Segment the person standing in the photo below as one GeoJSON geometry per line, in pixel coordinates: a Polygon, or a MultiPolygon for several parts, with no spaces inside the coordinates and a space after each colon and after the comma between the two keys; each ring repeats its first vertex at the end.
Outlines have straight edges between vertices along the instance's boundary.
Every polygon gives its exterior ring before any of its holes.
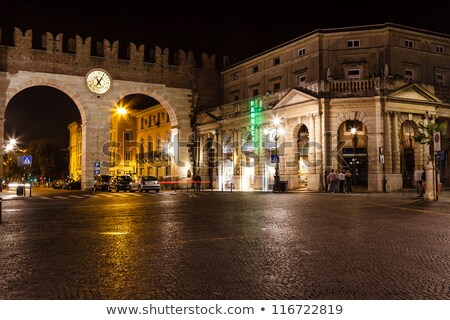
{"type": "Polygon", "coordinates": [[[195,191],[200,191],[201,181],[201,177],[198,173],[194,178],[194,181],[195,191]]]}
{"type": "Polygon", "coordinates": [[[334,169],[331,169],[331,170],[328,176],[329,176],[330,190],[329,192],[334,193],[336,190],[338,179],[338,178],[335,172],[334,173],[334,169]]]}
{"type": "Polygon", "coordinates": [[[339,193],[344,193],[345,190],[343,189],[347,189],[345,187],[345,177],[344,170],[341,170],[338,175],[339,185],[339,193]]]}
{"type": "Polygon", "coordinates": [[[352,175],[350,170],[347,170],[345,174],[346,187],[346,191],[347,193],[351,193],[352,191],[352,175]]]}
{"type": "Polygon", "coordinates": [[[420,191],[419,196],[422,197],[425,191],[425,187],[426,175],[425,168],[423,168],[419,171],[421,171],[421,178],[420,191]]]}
{"type": "Polygon", "coordinates": [[[422,195],[423,181],[422,177],[424,170],[417,168],[414,172],[414,178],[416,186],[417,193],[418,193],[420,197],[422,195]]]}

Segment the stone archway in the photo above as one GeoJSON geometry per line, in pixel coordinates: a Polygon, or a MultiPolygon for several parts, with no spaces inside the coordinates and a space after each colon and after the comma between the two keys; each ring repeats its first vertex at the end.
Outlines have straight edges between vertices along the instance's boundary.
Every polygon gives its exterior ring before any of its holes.
{"type": "MultiPolygon", "coordinates": [[[[95,96],[87,92],[84,82],[84,77],[45,73],[40,73],[20,71],[13,75],[6,73],[0,73],[0,117],[4,118],[6,107],[11,99],[18,93],[27,88],[35,86],[49,86],[64,92],[75,104],[80,112],[82,124],[82,189],[88,189],[92,187],[94,178],[94,168],[95,162],[99,161],[103,164],[109,163],[109,157],[108,146],[111,115],[118,101],[125,96],[132,94],[143,94],[154,98],[161,103],[171,118],[172,128],[172,142],[174,149],[174,156],[171,160],[181,178],[185,176],[189,166],[188,137],[191,132],[190,117],[192,102],[192,93],[191,89],[169,88],[161,84],[139,83],[119,80],[115,80],[112,90],[103,96],[95,96]]],[[[3,145],[4,133],[3,124],[0,128],[0,141],[3,145]]],[[[101,166],[100,173],[107,173],[107,166],[101,166]]],[[[2,149],[0,155],[4,155],[2,149]]]]}
{"type": "Polygon", "coordinates": [[[419,157],[420,151],[419,144],[414,140],[414,136],[418,134],[418,126],[414,121],[410,120],[405,120],[401,125],[401,132],[400,157],[401,161],[400,163],[402,175],[403,188],[414,188],[414,170],[421,167],[419,162],[420,156],[419,157]]]}
{"type": "Polygon", "coordinates": [[[352,178],[352,185],[357,186],[368,187],[368,177],[369,173],[368,158],[368,137],[366,125],[361,121],[356,119],[344,121],[339,127],[338,132],[338,142],[339,140],[338,148],[339,152],[338,161],[338,166],[337,171],[346,170],[350,171],[352,178]]]}
{"type": "Polygon", "coordinates": [[[298,131],[297,141],[298,159],[297,158],[298,164],[298,184],[300,188],[308,186],[308,178],[310,162],[309,161],[309,146],[310,142],[309,137],[309,131],[306,125],[302,124],[298,131]]]}

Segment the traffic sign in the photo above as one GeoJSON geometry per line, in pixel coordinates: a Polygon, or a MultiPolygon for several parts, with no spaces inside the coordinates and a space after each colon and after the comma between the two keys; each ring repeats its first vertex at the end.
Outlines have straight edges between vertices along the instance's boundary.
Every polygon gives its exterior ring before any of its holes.
{"type": "Polygon", "coordinates": [[[32,156],[22,156],[22,165],[30,165],[31,167],[32,161],[32,156]]]}
{"type": "Polygon", "coordinates": [[[279,155],[271,155],[271,163],[279,163],[279,155]]]}
{"type": "Polygon", "coordinates": [[[100,174],[100,169],[101,165],[100,161],[95,161],[94,164],[94,175],[96,175],[100,174]]]}
{"type": "Polygon", "coordinates": [[[434,148],[434,152],[438,152],[441,151],[441,132],[439,131],[437,132],[435,132],[433,136],[434,148]]]}

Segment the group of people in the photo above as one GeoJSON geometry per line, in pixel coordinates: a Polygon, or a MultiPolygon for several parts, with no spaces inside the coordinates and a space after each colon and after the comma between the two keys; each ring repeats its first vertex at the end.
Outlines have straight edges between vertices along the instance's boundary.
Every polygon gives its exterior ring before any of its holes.
{"type": "Polygon", "coordinates": [[[328,192],[333,193],[337,192],[342,193],[352,193],[352,173],[348,170],[343,169],[337,173],[332,168],[329,173],[325,170],[325,190],[328,192]]]}
{"type": "Polygon", "coordinates": [[[426,177],[424,168],[421,169],[417,168],[414,172],[414,178],[416,186],[417,192],[420,195],[418,196],[423,196],[425,189],[425,183],[426,177]]]}

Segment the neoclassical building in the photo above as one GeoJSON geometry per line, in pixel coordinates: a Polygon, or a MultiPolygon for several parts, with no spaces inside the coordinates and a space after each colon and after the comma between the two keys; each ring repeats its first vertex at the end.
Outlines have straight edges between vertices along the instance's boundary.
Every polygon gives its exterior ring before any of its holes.
{"type": "MultiPolygon", "coordinates": [[[[427,177],[433,179],[433,156],[428,145],[416,142],[415,137],[420,133],[420,126],[435,122],[447,122],[450,118],[450,35],[389,23],[385,24],[333,29],[316,30],[226,68],[221,72],[223,104],[197,114],[194,127],[195,138],[194,167],[217,188],[227,188],[233,183],[234,188],[241,190],[271,190],[274,182],[275,168],[278,158],[280,180],[287,181],[288,189],[306,188],[313,191],[323,191],[325,171],[346,169],[353,173],[354,183],[372,192],[397,191],[413,185],[414,168],[426,167],[427,177]]],[[[442,184],[449,183],[450,165],[448,158],[448,132],[442,132],[442,150],[436,163],[442,184]]]]}

